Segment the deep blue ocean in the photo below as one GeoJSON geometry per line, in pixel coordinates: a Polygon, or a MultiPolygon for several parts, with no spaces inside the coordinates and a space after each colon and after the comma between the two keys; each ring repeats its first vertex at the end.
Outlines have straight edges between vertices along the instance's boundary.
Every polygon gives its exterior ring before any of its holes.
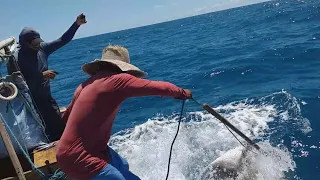
{"type": "MultiPolygon", "coordinates": [[[[81,66],[85,63],[101,57],[102,49],[110,43],[127,47],[130,53],[132,63],[149,73],[147,79],[169,81],[181,87],[190,89],[197,100],[211,105],[232,123],[248,136],[253,139],[270,153],[269,157],[258,157],[247,167],[258,171],[258,179],[281,179],[281,172],[285,172],[286,179],[320,179],[320,82],[320,2],[315,0],[283,0],[257,4],[143,27],[74,40],[49,57],[49,68],[61,73],[51,82],[53,95],[61,107],[70,104],[75,88],[88,77],[81,70],[81,66]]],[[[131,170],[143,179],[165,179],[170,146],[177,127],[177,119],[182,103],[175,99],[155,97],[141,97],[126,100],[121,107],[113,128],[114,135],[109,144],[129,161],[131,170]]],[[[218,120],[202,110],[196,103],[189,101],[185,104],[184,120],[174,146],[169,179],[198,179],[205,167],[227,150],[241,146],[218,120]]]]}

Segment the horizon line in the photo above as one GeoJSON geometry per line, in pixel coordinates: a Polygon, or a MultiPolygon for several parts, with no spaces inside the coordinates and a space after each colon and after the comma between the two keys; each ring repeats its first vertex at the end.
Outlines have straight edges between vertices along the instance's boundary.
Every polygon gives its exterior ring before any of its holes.
{"type": "Polygon", "coordinates": [[[237,6],[225,9],[216,10],[208,12],[200,13],[201,14],[192,15],[184,17],[172,19],[167,21],[163,21],[147,24],[139,26],[139,25],[137,26],[121,29],[107,32],[103,33],[86,36],[77,38],[75,38],[71,41],[78,40],[102,35],[109,34],[124,31],[128,30],[132,30],[134,29],[146,27],[170,22],[184,19],[189,18],[200,16],[213,13],[229,10],[246,7],[249,6],[265,3],[273,0],[265,0],[267,1],[255,3],[244,5],[237,6]]]}

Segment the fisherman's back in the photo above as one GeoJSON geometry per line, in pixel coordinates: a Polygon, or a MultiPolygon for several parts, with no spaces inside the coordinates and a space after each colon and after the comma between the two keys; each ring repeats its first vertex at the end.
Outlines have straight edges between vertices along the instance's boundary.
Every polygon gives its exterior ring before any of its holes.
{"type": "Polygon", "coordinates": [[[67,121],[67,125],[59,143],[59,147],[57,153],[57,157],[59,164],[63,170],[75,177],[86,179],[90,178],[102,170],[107,165],[108,159],[108,155],[106,151],[106,145],[110,137],[113,122],[121,104],[125,97],[116,91],[117,87],[117,81],[124,80],[125,74],[115,75],[111,76],[106,73],[101,73],[92,77],[80,85],[75,92],[75,99],[68,108],[63,118],[67,121]],[[83,171],[83,174],[78,173],[83,171]],[[77,173],[73,174],[76,170],[77,173]]]}
{"type": "Polygon", "coordinates": [[[156,95],[160,96],[185,98],[190,97],[184,90],[168,82],[156,81],[152,81],[134,77],[126,73],[114,74],[113,75],[107,72],[99,72],[87,80],[78,87],[74,93],[74,97],[62,118],[67,121],[65,130],[59,142],[57,152],[57,160],[60,167],[63,171],[77,179],[90,179],[99,173],[109,162],[108,157],[107,146],[111,133],[113,121],[119,110],[120,104],[127,98],[139,96],[149,96],[156,95]]]}

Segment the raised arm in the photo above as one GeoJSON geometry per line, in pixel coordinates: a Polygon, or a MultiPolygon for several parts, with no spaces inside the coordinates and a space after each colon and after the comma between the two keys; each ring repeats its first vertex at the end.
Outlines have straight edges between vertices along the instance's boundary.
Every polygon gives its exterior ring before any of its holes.
{"type": "Polygon", "coordinates": [[[49,55],[58,49],[62,47],[66,44],[70,42],[73,38],[76,32],[81,25],[86,23],[86,20],[84,15],[82,14],[78,16],[77,19],[67,31],[58,39],[51,42],[46,43],[46,42],[42,44],[42,47],[46,54],[49,55]]]}
{"type": "Polygon", "coordinates": [[[182,89],[171,83],[162,81],[153,81],[134,77],[134,76],[127,74],[123,74],[124,78],[122,79],[118,82],[119,86],[119,92],[123,94],[126,98],[132,97],[143,96],[154,96],[171,97],[179,99],[188,99],[192,96],[190,91],[182,89]]]}

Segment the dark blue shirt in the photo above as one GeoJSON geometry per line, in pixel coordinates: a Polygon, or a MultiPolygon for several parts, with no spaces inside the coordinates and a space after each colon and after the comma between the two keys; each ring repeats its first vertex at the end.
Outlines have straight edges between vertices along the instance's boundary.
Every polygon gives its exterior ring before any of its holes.
{"type": "Polygon", "coordinates": [[[50,86],[50,81],[43,78],[42,72],[48,70],[48,58],[50,54],[51,54],[72,40],[79,26],[74,22],[70,28],[58,39],[51,42],[43,42],[40,44],[40,48],[37,52],[29,50],[28,48],[23,46],[21,42],[15,55],[19,67],[25,79],[34,98],[38,98],[45,99],[51,97],[50,86]]]}

